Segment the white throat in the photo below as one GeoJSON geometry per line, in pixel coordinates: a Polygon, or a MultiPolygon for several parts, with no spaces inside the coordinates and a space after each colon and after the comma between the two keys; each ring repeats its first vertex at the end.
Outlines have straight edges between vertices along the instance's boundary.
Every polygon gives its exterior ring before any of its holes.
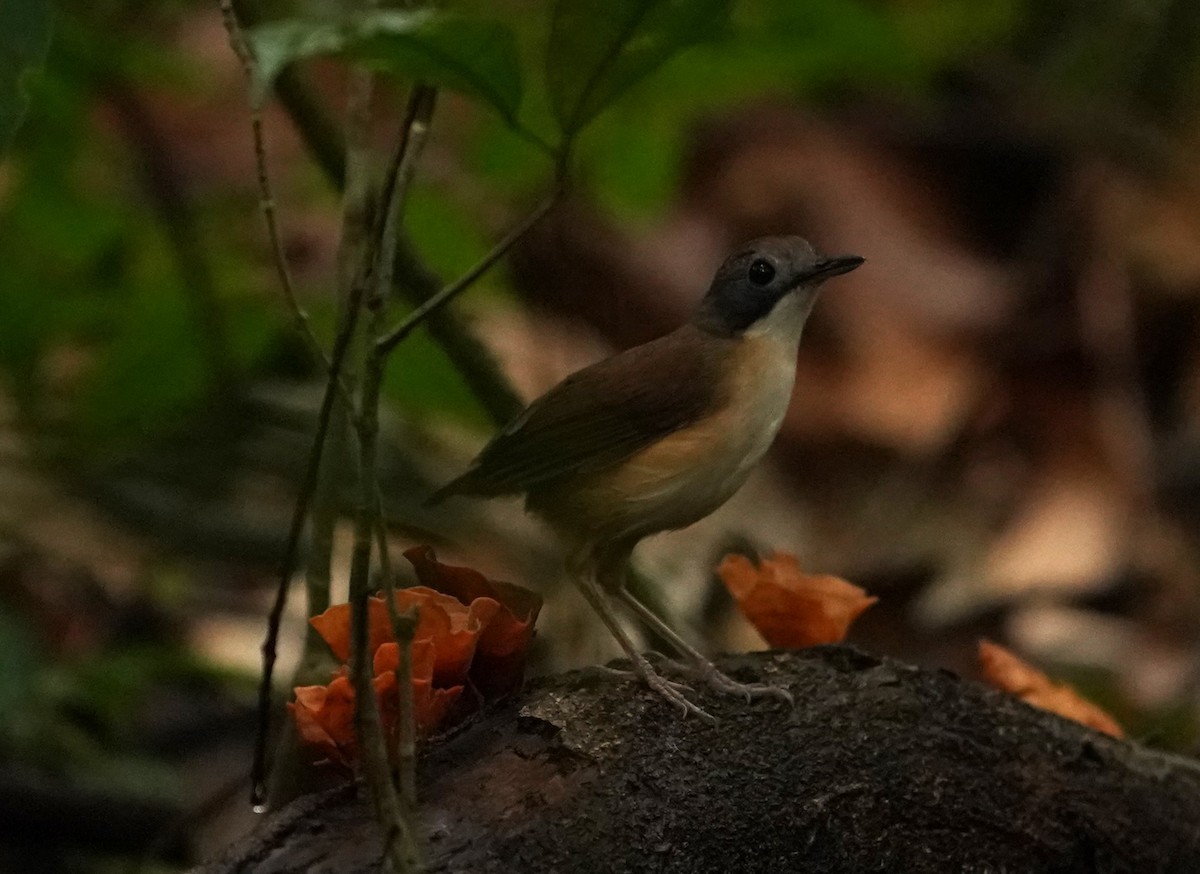
{"type": "Polygon", "coordinates": [[[815,294],[798,291],[793,291],[780,300],[770,312],[744,331],[744,336],[750,338],[767,337],[794,350],[798,347],[803,329],[815,301],[815,294]]]}

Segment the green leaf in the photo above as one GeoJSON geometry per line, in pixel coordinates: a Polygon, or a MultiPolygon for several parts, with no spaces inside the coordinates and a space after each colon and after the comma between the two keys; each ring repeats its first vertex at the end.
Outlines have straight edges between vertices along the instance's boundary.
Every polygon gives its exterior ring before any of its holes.
{"type": "Polygon", "coordinates": [[[553,12],[547,56],[547,85],[555,116],[564,134],[571,137],[620,95],[685,48],[712,38],[725,29],[732,0],[558,0],[553,12]]]}
{"type": "Polygon", "coordinates": [[[425,81],[476,97],[497,110],[507,121],[515,118],[522,94],[521,72],[516,42],[510,30],[502,24],[433,10],[368,10],[334,20],[291,19],[260,26],[249,31],[249,40],[258,64],[252,93],[256,105],[262,104],[274,80],[289,63],[322,55],[337,55],[357,60],[380,72],[425,81]]]}
{"type": "Polygon", "coordinates": [[[49,47],[51,26],[48,0],[0,0],[0,94],[0,152],[7,150],[28,106],[28,96],[25,89],[25,80],[30,73],[43,64],[49,47]]]}

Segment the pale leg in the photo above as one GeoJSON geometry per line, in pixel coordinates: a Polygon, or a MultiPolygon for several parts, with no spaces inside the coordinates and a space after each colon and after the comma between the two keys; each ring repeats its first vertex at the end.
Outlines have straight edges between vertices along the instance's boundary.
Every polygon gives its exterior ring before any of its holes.
{"type": "Polygon", "coordinates": [[[684,693],[688,687],[668,680],[657,673],[645,657],[639,652],[621,626],[608,594],[590,574],[580,573],[574,575],[579,589],[616,639],[633,665],[634,672],[653,690],[681,709],[684,714],[692,713],[707,721],[716,723],[713,717],[688,699],[684,693]]]}
{"type": "Polygon", "coordinates": [[[766,684],[744,684],[732,679],[719,670],[711,661],[686,641],[664,621],[642,603],[623,586],[616,592],[621,601],[649,625],[687,660],[688,664],[680,666],[682,670],[693,675],[717,691],[744,697],[748,702],[755,698],[766,697],[777,697],[794,707],[794,699],[787,690],[766,684]]]}

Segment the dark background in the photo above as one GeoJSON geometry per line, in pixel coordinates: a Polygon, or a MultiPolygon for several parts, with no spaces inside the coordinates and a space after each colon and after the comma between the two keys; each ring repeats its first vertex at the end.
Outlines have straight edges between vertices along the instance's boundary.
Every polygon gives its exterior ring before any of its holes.
{"type": "MultiPolygon", "coordinates": [[[[812,571],[840,574],[881,597],[851,634],[863,647],[972,675],[979,636],[1003,642],[1106,705],[1139,741],[1184,752],[1196,750],[1200,652],[1200,160],[1200,6],[1188,0],[744,0],[721,39],[686,51],[615,104],[581,138],[570,196],[457,307],[527,399],[576,367],[669,330],[685,318],[727,250],[760,233],[799,233],[829,251],[861,253],[867,265],[826,288],[801,347],[795,401],[772,455],[742,492],[708,521],[643,545],[638,564],[675,621],[714,649],[761,647],[711,574],[726,550],[791,551],[812,571]]],[[[257,202],[245,84],[213,3],[109,1],[58,7],[46,67],[30,79],[31,108],[0,171],[0,867],[28,871],[175,870],[244,831],[253,683],[275,567],[322,386],[279,296],[257,202]]],[[[563,579],[557,547],[513,502],[454,502],[437,515],[419,506],[434,485],[458,471],[492,428],[479,400],[427,333],[418,330],[398,351],[388,373],[384,482],[396,548],[430,541],[442,556],[539,590],[548,598],[533,659],[542,672],[617,656],[615,645],[563,579]]],[[[446,279],[464,271],[541,194],[547,160],[492,113],[449,93],[441,100],[406,226],[420,255],[446,279]]],[[[331,336],[339,201],[279,106],[270,105],[265,124],[287,256],[319,335],[331,336]]],[[[547,30],[545,4],[507,0],[476,6],[514,26],[531,56],[547,30]]],[[[340,113],[344,68],[324,61],[306,67],[317,94],[340,113]]],[[[303,604],[295,597],[283,639],[285,679],[302,643],[303,604]]]]}

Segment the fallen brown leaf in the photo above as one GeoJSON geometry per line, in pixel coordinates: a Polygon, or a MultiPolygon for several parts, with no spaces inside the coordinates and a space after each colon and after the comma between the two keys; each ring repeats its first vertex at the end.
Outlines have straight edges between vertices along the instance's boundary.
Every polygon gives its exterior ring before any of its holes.
{"type": "Polygon", "coordinates": [[[806,574],[800,568],[796,557],[785,553],[777,552],[756,566],[745,556],[734,554],[727,555],[718,567],[718,574],[744,614],[771,647],[799,648],[843,641],[853,621],[877,600],[855,585],[835,576],[806,574]]]}
{"type": "Polygon", "coordinates": [[[1112,717],[1096,705],[1083,698],[1069,685],[1054,682],[1045,674],[1026,663],[1008,649],[984,639],[979,641],[978,656],[984,678],[991,686],[1015,695],[1030,705],[1052,712],[1118,738],[1124,738],[1124,732],[1112,717]]]}

